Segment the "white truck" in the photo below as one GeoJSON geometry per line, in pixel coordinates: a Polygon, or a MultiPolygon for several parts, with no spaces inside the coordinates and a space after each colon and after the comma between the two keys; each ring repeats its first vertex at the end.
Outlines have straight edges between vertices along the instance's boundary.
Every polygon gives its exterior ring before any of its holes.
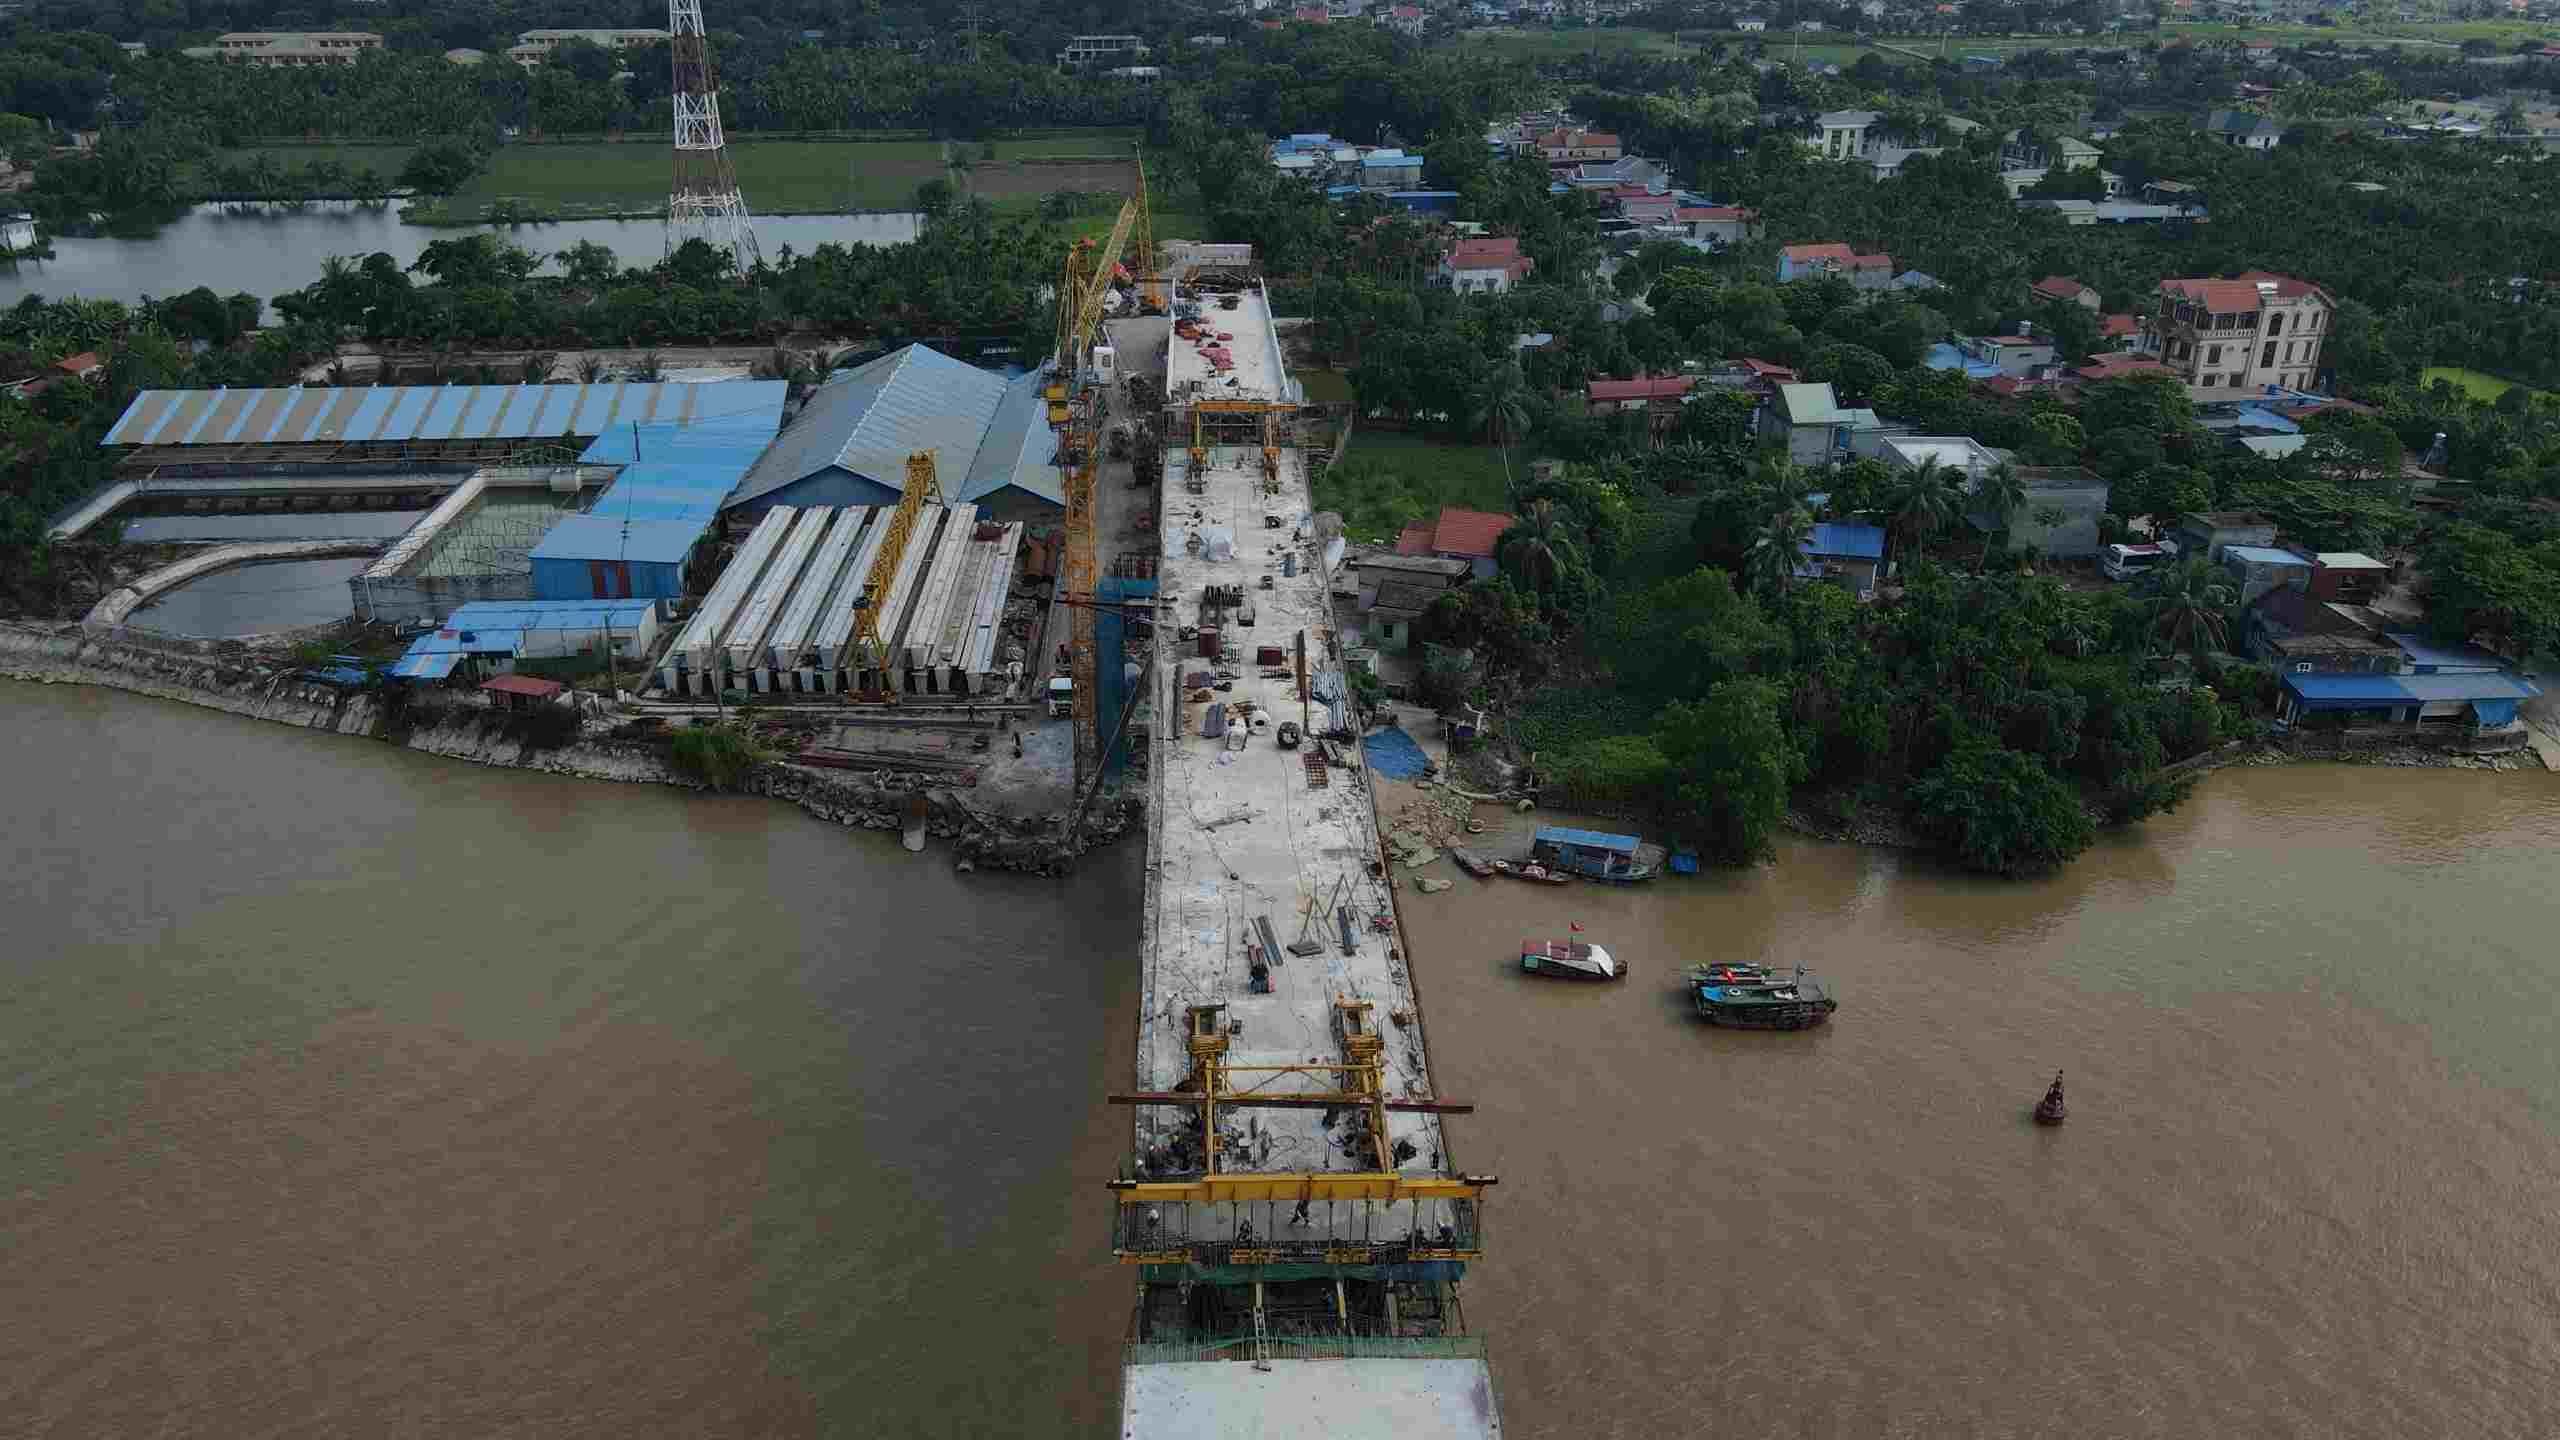
{"type": "Polygon", "coordinates": [[[1070,677],[1058,677],[1048,681],[1046,701],[1046,713],[1053,718],[1070,717],[1074,712],[1074,680],[1070,677]]]}

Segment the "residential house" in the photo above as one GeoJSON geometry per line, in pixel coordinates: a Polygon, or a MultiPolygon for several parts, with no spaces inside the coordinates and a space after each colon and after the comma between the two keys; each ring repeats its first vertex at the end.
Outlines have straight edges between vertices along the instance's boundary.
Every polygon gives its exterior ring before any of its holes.
{"type": "Polygon", "coordinates": [[[1864,290],[1890,289],[1894,272],[1890,254],[1858,254],[1845,242],[1786,246],[1780,252],[1776,279],[1781,283],[1820,274],[1836,275],[1849,280],[1854,287],[1864,290]]]}
{"type": "Polygon", "coordinates": [[[2254,397],[2273,385],[2298,390],[2309,385],[2319,366],[2319,351],[2334,304],[2321,288],[2296,278],[2251,270],[2231,279],[2180,278],[2161,280],[2152,315],[2138,348],[2163,361],[2185,381],[2191,398],[2200,402],[2231,401],[2254,397]]]}
{"type": "Polygon", "coordinates": [[[1473,237],[1460,239],[1442,260],[1438,272],[1440,280],[1460,293],[1504,293],[1523,281],[1534,268],[1534,260],[1521,254],[1517,237],[1473,237]]]}
{"type": "Polygon", "coordinates": [[[1405,556],[1426,556],[1467,561],[1473,578],[1489,578],[1496,572],[1496,548],[1501,536],[1518,522],[1512,515],[1444,507],[1434,521],[1408,526],[1399,537],[1395,553],[1405,556]]]}
{"type": "Polygon", "coordinates": [[[100,378],[105,372],[103,362],[95,352],[84,351],[55,361],[49,368],[60,376],[86,381],[100,378]]]}
{"type": "Polygon", "coordinates": [[[450,64],[461,66],[476,66],[485,63],[488,57],[485,51],[468,47],[455,47],[444,51],[444,59],[450,64]]]}
{"type": "Polygon", "coordinates": [[[2245,58],[2256,68],[2272,68],[2276,62],[2276,48],[2273,42],[2260,40],[2247,42],[2243,47],[2245,58]]]}
{"type": "Polygon", "coordinates": [[[2274,547],[2278,525],[2266,516],[2252,512],[2228,511],[2224,512],[2187,512],[2178,517],[2172,535],[2181,545],[2183,554],[2200,555],[2212,564],[2220,562],[2223,550],[2230,545],[2274,547]]]}
{"type": "Polygon", "coordinates": [[[2196,127],[2197,131],[2230,146],[2262,151],[2276,148],[2286,133],[2286,126],[2266,116],[2243,110],[2214,110],[2196,127]]]}
{"type": "Polygon", "coordinates": [[[2234,638],[2243,652],[2261,658],[2282,673],[2398,673],[2406,663],[2404,652],[2381,635],[2382,618],[2363,607],[2318,599],[2300,585],[2283,585],[2259,593],[2244,609],[2241,634],[2234,638]]]}
{"type": "Polygon", "coordinates": [[[1128,64],[1143,61],[1152,52],[1141,36],[1133,34],[1074,35],[1058,56],[1061,69],[1083,68],[1101,62],[1128,64]]]}
{"type": "Polygon", "coordinates": [[[2139,333],[2140,321],[2139,316],[2129,313],[2109,313],[2100,315],[2100,329],[2103,339],[2112,344],[2121,346],[2134,340],[2139,333]]]}
{"type": "Polygon", "coordinates": [[[1586,387],[1587,413],[1594,416],[1639,413],[1646,415],[1648,436],[1656,443],[1678,423],[1684,403],[1699,380],[1693,376],[1641,376],[1633,380],[1594,379],[1586,387]]]}
{"type": "Polygon", "coordinates": [[[2505,672],[2403,673],[2307,673],[2291,669],[2282,673],[2277,719],[2280,726],[2297,731],[2365,733],[2394,742],[2407,740],[2482,754],[2522,748],[2529,742],[2526,728],[2518,714],[2520,705],[2543,694],[2536,683],[2505,672]]]}
{"type": "Polygon", "coordinates": [[[1885,531],[1876,525],[1850,522],[1823,522],[1813,525],[1811,535],[1799,545],[1804,561],[1795,572],[1799,578],[1839,585],[1860,600],[1872,599],[1883,562],[1885,531]]]}
{"type": "Polygon", "coordinates": [[[1610,133],[1560,127],[1535,136],[1529,145],[1554,170],[1572,169],[1588,162],[1607,163],[1619,160],[1624,155],[1619,136],[1610,133]]]}
{"type": "MultiPolygon", "coordinates": [[[[1823,158],[1829,160],[1860,160],[1868,157],[1871,133],[1882,118],[1879,112],[1864,110],[1841,110],[1820,114],[1814,121],[1815,133],[1807,139],[1823,158]]],[[[1883,137],[1877,134],[1874,139],[1879,142],[1883,137]]]]}
{"type": "Polygon", "coordinates": [[[1959,349],[1979,362],[1996,367],[2000,373],[2012,376],[2024,376],[2035,370],[2055,364],[2057,357],[2052,339],[2022,333],[2017,335],[1982,337],[1964,337],[1959,342],[1959,349]]]}
{"type": "Polygon", "coordinates": [[[2237,602],[2245,606],[2276,586],[2308,585],[2313,563],[2309,558],[2281,548],[2246,544],[2226,544],[2221,549],[2220,561],[2232,574],[2237,583],[2237,602]]]}
{"type": "Polygon", "coordinates": [[[1944,147],[1907,147],[1889,144],[1872,146],[1865,160],[1870,172],[1870,178],[1880,181],[1898,178],[1907,164],[1914,159],[1935,157],[1945,153],[1944,147]]]}
{"type": "Polygon", "coordinates": [[[2076,304],[2093,313],[2100,309],[2101,299],[2097,291],[2069,277],[2056,275],[2038,281],[2031,289],[2037,297],[2062,303],[2076,304]]]}
{"type": "Polygon", "coordinates": [[[362,53],[383,51],[385,42],[382,35],[368,32],[229,32],[218,37],[213,48],[218,58],[264,68],[304,68],[329,65],[353,65],[362,53]]]}
{"type": "Polygon", "coordinates": [[[1760,411],[1760,432],[1783,446],[1790,458],[1800,464],[1821,464],[1848,457],[1860,437],[1884,431],[1885,425],[1872,409],[1841,407],[1829,382],[1779,384],[1774,403],[1760,411]]]}
{"type": "Polygon", "coordinates": [[[2312,569],[2307,588],[2312,597],[2322,600],[2356,604],[2368,604],[2388,588],[2392,572],[2389,564],[2358,552],[2318,552],[2312,558],[2312,569]]]}
{"type": "Polygon", "coordinates": [[[1378,16],[1376,23],[1381,26],[1411,36],[1421,36],[1425,27],[1425,13],[1420,7],[1409,5],[1396,5],[1388,8],[1378,16]]]}
{"type": "MultiPolygon", "coordinates": [[[[2012,548],[2031,548],[2045,556],[2056,558],[2085,558],[2095,556],[2100,548],[2100,519],[2106,514],[2111,491],[2106,480],[2084,467],[2067,465],[2051,467],[2013,466],[2014,471],[2027,487],[2024,503],[2006,517],[2003,525],[2012,548]]],[[[1993,518],[1985,509],[1974,521],[1982,525],[1993,518]]]]}
{"type": "Polygon", "coordinates": [[[1368,642],[1382,650],[1401,653],[1409,649],[1412,625],[1442,593],[1465,583],[1474,573],[1469,559],[1370,551],[1352,558],[1351,567],[1357,582],[1357,607],[1364,618],[1368,642]]]}
{"type": "Polygon", "coordinates": [[[2201,204],[2201,193],[2196,186],[2183,181],[2161,179],[2148,182],[2142,187],[2141,198],[2144,203],[2164,206],[2189,207],[2201,204]]]}
{"type": "Polygon", "coordinates": [[[546,63],[561,45],[581,41],[594,45],[618,56],[638,50],[667,44],[670,38],[668,30],[643,28],[631,29],[573,28],[569,29],[541,29],[519,32],[519,43],[508,50],[510,58],[527,69],[546,63]]]}
{"type": "Polygon", "coordinates": [[[1674,210],[1672,219],[1688,239],[1718,248],[1741,243],[1757,236],[1760,230],[1758,211],[1749,208],[1728,206],[1684,206],[1674,210]]]}
{"type": "Polygon", "coordinates": [[[1757,16],[1742,16],[1735,20],[1734,27],[1738,32],[1751,33],[1764,32],[1767,27],[1767,19],[1757,16]]]}
{"type": "Polygon", "coordinates": [[[1620,216],[1629,221],[1646,226],[1659,226],[1672,224],[1680,207],[1676,197],[1645,195],[1620,199],[1617,203],[1620,216]]]}
{"type": "Polygon", "coordinates": [[[23,212],[0,215],[0,248],[13,253],[32,250],[37,242],[37,232],[34,217],[23,212]]]}

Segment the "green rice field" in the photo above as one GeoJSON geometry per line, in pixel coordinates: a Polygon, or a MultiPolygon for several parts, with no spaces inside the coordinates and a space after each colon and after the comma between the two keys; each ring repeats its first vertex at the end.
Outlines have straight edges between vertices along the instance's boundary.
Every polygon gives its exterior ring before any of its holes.
{"type": "MultiPolygon", "coordinates": [[[[501,202],[546,218],[573,219],[663,212],[671,173],[670,153],[662,139],[644,141],[509,145],[496,152],[486,169],[450,199],[439,218],[451,224],[479,220],[501,202]]],[[[730,149],[741,185],[757,213],[768,215],[910,210],[917,185],[947,173],[940,141],[835,142],[738,140],[730,149]]]]}

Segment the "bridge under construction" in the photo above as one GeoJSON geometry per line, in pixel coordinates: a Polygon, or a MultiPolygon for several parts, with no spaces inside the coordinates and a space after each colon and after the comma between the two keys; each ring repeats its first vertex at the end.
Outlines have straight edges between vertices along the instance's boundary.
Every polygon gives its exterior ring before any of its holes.
{"type": "Polygon", "coordinates": [[[1331,614],[1330,575],[1342,547],[1317,531],[1296,425],[1304,392],[1291,380],[1249,247],[1191,247],[1166,268],[1165,475],[1154,534],[1155,628],[1137,712],[1148,752],[1148,867],[1135,1075],[1111,1100],[1133,1109],[1132,1156],[1113,1188],[1112,1254],[1138,1278],[1122,1388],[1125,1437],[1271,1432],[1304,1424],[1341,1437],[1489,1437],[1501,1433],[1486,1349],[1466,1326],[1461,1281],[1485,1251],[1485,1206],[1496,1180],[1461,1169],[1443,1122],[1470,1107],[1438,1095],[1331,614]]]}

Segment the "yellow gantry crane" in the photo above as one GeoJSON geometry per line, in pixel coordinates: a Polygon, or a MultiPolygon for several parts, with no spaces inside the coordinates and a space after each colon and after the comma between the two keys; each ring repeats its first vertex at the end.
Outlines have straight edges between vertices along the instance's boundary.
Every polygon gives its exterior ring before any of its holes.
{"type": "Polygon", "coordinates": [[[1149,280],[1155,269],[1152,231],[1141,165],[1135,192],[1124,202],[1105,241],[1098,247],[1084,240],[1069,247],[1061,271],[1055,378],[1047,395],[1052,424],[1061,427],[1059,458],[1066,503],[1065,554],[1058,586],[1073,608],[1070,656],[1073,682],[1075,781],[1079,790],[1099,767],[1100,755],[1094,598],[1099,568],[1094,512],[1102,430],[1107,408],[1090,366],[1091,352],[1114,279],[1149,280]],[[1140,263],[1132,269],[1123,260],[1134,237],[1140,249],[1140,263]]]}
{"type": "Polygon", "coordinates": [[[935,458],[931,451],[916,451],[907,460],[905,486],[899,503],[888,519],[887,536],[865,580],[854,640],[857,667],[864,672],[881,671],[878,697],[862,684],[854,688],[866,698],[884,697],[895,704],[896,687],[888,681],[887,641],[881,630],[881,614],[891,584],[926,504],[941,504],[935,458]]]}

